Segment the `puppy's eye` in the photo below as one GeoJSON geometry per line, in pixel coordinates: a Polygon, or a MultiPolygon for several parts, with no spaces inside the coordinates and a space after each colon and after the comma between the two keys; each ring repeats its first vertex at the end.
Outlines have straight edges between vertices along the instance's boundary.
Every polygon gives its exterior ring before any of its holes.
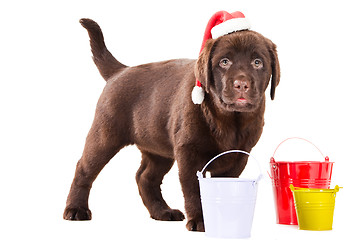
{"type": "Polygon", "coordinates": [[[252,65],[255,69],[259,69],[263,67],[263,63],[261,59],[254,59],[251,64],[252,64],[252,65]]]}
{"type": "Polygon", "coordinates": [[[231,65],[231,61],[227,58],[224,58],[220,60],[219,65],[219,66],[223,68],[227,68],[231,65]]]}

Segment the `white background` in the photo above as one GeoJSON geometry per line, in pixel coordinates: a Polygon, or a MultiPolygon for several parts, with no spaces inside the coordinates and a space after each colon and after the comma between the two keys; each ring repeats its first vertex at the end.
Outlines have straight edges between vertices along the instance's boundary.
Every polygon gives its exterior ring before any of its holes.
{"type": "MultiPolygon", "coordinates": [[[[80,157],[86,136],[92,122],[97,100],[105,84],[92,61],[87,33],[78,22],[79,18],[86,17],[96,20],[103,29],[107,46],[117,59],[127,65],[133,66],[144,63],[175,58],[197,58],[207,20],[218,10],[242,11],[252,23],[252,29],[261,33],[277,44],[281,68],[281,79],[274,102],[267,96],[266,123],[262,137],[252,153],[261,163],[264,170],[268,170],[268,162],[278,144],[287,137],[296,136],[307,138],[316,144],[334,163],[332,187],[336,184],[345,187],[337,194],[333,230],[324,232],[299,231],[296,227],[276,225],[271,180],[266,176],[260,184],[251,239],[337,239],[355,234],[359,213],[357,191],[359,187],[359,90],[359,47],[360,43],[358,6],[355,1],[180,1],[1,1],[0,6],[0,183],[0,239],[123,239],[206,239],[204,233],[187,232],[184,222],[160,222],[151,219],[138,194],[135,179],[135,173],[140,163],[140,155],[135,146],[124,148],[105,168],[94,183],[89,202],[94,220],[86,222],[68,222],[61,218],[77,161],[80,157]]],[[[297,141],[290,141],[280,147],[276,155],[276,160],[322,160],[321,156],[308,144],[297,141]]],[[[165,178],[162,188],[164,196],[170,206],[183,210],[183,199],[178,179],[176,165],[165,178]]]]}

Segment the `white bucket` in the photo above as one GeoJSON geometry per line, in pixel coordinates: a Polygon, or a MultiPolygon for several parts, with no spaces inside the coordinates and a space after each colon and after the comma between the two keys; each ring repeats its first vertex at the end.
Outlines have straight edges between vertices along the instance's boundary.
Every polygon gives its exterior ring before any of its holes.
{"type": "Polygon", "coordinates": [[[258,182],[262,177],[260,165],[255,158],[245,151],[237,150],[230,150],[222,153],[216,156],[205,165],[201,172],[197,172],[199,183],[205,230],[205,235],[209,237],[222,238],[249,238],[251,234],[251,230],[256,200],[258,182]],[[260,173],[257,179],[231,178],[204,178],[203,173],[208,165],[217,158],[227,153],[243,153],[248,155],[254,159],[258,165],[260,173]]]}

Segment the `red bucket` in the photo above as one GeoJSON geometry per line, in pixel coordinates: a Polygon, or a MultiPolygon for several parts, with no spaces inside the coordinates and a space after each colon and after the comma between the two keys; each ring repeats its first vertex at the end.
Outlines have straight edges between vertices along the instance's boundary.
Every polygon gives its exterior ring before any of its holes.
{"type": "Polygon", "coordinates": [[[329,162],[329,158],[324,156],[320,150],[314,144],[307,140],[302,138],[295,138],[287,138],[279,144],[270,160],[270,167],[274,196],[277,219],[278,224],[296,225],[298,224],[294,202],[293,195],[289,186],[293,184],[294,187],[305,188],[320,188],[329,189],[331,180],[333,162],[329,162]],[[313,145],[321,154],[325,160],[324,162],[316,161],[300,161],[296,162],[282,161],[275,161],[274,157],[277,150],[284,142],[291,139],[298,139],[303,140],[313,145]]]}

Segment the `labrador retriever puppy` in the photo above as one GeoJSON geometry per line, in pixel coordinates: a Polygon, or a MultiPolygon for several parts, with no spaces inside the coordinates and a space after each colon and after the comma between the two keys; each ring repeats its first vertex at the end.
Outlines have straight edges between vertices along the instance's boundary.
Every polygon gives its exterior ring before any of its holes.
{"type": "MultiPolygon", "coordinates": [[[[142,153],[141,165],[135,176],[141,197],[152,218],[158,220],[181,221],[186,218],[181,211],[169,207],[162,196],[160,186],[164,176],[170,169],[176,160],[185,203],[188,230],[204,231],[204,227],[198,182],[196,174],[212,157],[226,150],[239,149],[250,152],[260,138],[264,124],[265,98],[265,91],[270,82],[270,98],[274,100],[275,88],[279,84],[280,72],[275,44],[260,34],[250,30],[234,32],[215,39],[209,39],[197,60],[181,59],[158,62],[132,67],[126,66],[115,59],[105,46],[102,32],[97,23],[89,19],[81,19],[80,22],[89,34],[93,59],[102,76],[107,82],[97,104],[94,121],[87,137],[82,157],[77,163],[75,175],[67,200],[63,218],[69,220],[90,220],[92,216],[88,206],[88,199],[92,184],[102,169],[119,150],[128,145],[135,144],[142,153]],[[205,91],[205,98],[201,104],[194,104],[191,99],[191,94],[196,78],[200,81],[205,91]]],[[[213,177],[238,177],[246,166],[248,155],[223,156],[222,161],[212,163],[208,169],[213,177]]],[[[123,159],[125,168],[127,159],[123,159]]]]}

